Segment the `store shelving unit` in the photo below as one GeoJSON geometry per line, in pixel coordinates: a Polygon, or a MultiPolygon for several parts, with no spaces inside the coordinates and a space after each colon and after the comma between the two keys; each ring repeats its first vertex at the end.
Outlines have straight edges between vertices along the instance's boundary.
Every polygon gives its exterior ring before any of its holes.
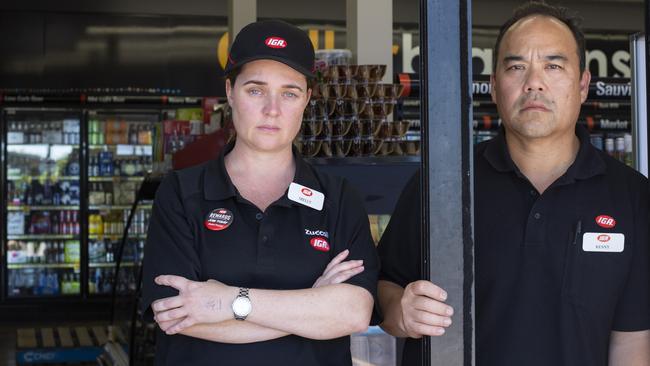
{"type": "Polygon", "coordinates": [[[131,207],[132,199],[152,165],[154,140],[160,137],[161,121],[169,115],[173,116],[178,108],[196,108],[201,106],[201,98],[167,98],[160,96],[149,96],[108,98],[83,95],[45,95],[34,98],[7,95],[0,99],[0,152],[2,164],[0,168],[0,199],[2,203],[0,233],[0,308],[6,319],[15,320],[46,316],[50,319],[95,319],[108,318],[111,292],[115,282],[120,292],[132,291],[141,262],[151,201],[139,206],[140,215],[135,215],[133,229],[127,236],[119,278],[115,281],[116,256],[122,239],[122,229],[131,207]],[[99,171],[99,154],[105,152],[112,158],[103,160],[104,167],[112,165],[107,171],[99,171]],[[102,221],[100,231],[96,220],[98,216],[111,219],[102,221]]]}

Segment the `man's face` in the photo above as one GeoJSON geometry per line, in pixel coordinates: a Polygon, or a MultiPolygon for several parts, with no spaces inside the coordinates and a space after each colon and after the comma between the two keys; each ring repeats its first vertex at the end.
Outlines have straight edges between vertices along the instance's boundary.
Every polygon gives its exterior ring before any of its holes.
{"type": "Polygon", "coordinates": [[[507,31],[501,41],[495,73],[491,76],[492,90],[492,100],[496,103],[500,115],[507,130],[526,140],[540,138],[564,136],[566,134],[573,134],[581,105],[587,97],[590,75],[588,71],[580,74],[577,44],[569,28],[556,18],[543,16],[530,16],[520,20],[507,31]]]}

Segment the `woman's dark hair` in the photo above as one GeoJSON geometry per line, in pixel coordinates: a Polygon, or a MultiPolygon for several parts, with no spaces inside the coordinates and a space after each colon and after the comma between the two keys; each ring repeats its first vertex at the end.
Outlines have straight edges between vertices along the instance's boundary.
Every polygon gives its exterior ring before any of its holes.
{"type": "Polygon", "coordinates": [[[580,73],[584,72],[586,66],[585,57],[585,45],[584,34],[580,28],[581,18],[573,14],[570,14],[568,9],[563,7],[549,5],[542,1],[531,1],[515,9],[513,16],[502,25],[495,44],[493,55],[493,72],[495,72],[498,60],[498,54],[501,41],[504,35],[515,23],[524,18],[535,15],[545,16],[554,18],[565,24],[570,30],[576,42],[578,55],[580,64],[580,73]]]}

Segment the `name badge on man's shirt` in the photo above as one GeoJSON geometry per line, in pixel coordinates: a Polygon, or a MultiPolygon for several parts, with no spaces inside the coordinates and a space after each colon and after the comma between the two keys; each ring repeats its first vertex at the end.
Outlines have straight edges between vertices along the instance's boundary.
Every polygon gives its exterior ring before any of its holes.
{"type": "Polygon", "coordinates": [[[310,188],[292,182],[289,187],[288,193],[287,195],[289,199],[293,201],[314,209],[319,211],[323,209],[322,208],[324,203],[324,194],[310,188]]]}
{"type": "Polygon", "coordinates": [[[619,253],[624,251],[624,234],[620,233],[598,233],[586,232],[583,236],[583,250],[587,252],[614,252],[619,253]]]}

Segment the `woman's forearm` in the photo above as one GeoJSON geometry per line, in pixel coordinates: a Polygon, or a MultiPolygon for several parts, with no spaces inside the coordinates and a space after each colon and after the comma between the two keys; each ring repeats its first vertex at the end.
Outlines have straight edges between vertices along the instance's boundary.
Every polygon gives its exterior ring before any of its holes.
{"type": "Polygon", "coordinates": [[[251,322],[235,320],[233,319],[218,323],[206,324],[198,324],[191,327],[187,328],[180,333],[186,336],[202,339],[215,342],[235,344],[241,344],[265,341],[282,337],[289,335],[289,333],[284,332],[274,329],[261,326],[251,322]]]}
{"type": "Polygon", "coordinates": [[[346,284],[338,284],[317,288],[298,290],[267,290],[251,289],[249,294],[254,308],[245,322],[251,322],[262,326],[313,339],[331,339],[362,331],[368,327],[373,307],[373,298],[367,290],[358,286],[346,284]]]}

